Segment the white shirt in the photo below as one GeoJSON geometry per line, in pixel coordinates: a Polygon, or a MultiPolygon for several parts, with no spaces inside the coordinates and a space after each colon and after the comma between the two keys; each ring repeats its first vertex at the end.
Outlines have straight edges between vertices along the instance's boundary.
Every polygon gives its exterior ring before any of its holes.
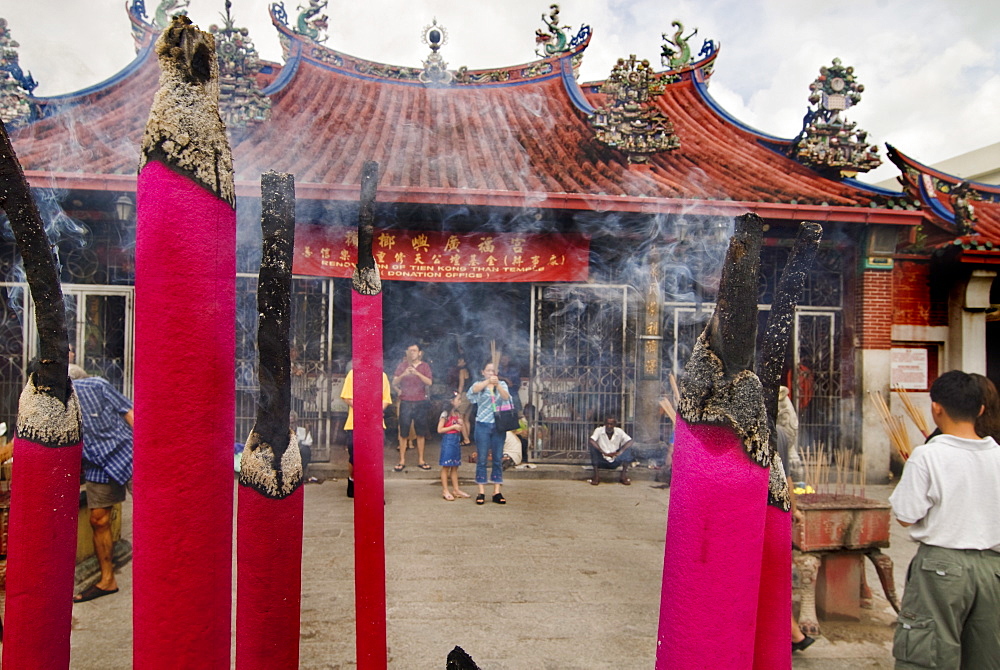
{"type": "Polygon", "coordinates": [[[991,437],[975,440],[942,434],[915,449],[906,463],[901,480],[889,500],[897,519],[914,525],[909,527],[911,538],[925,544],[955,549],[1000,549],[1000,446],[991,437]]]}
{"type": "Polygon", "coordinates": [[[590,439],[597,443],[598,447],[608,462],[612,462],[615,458],[608,455],[619,451],[624,444],[628,443],[631,439],[629,435],[619,427],[615,427],[614,431],[610,439],[604,426],[599,426],[593,433],[590,439]]]}

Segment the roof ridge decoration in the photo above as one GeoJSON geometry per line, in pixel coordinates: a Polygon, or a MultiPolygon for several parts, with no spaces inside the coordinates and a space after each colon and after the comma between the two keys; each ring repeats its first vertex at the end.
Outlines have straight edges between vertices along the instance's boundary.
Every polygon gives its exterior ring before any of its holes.
{"type": "MultiPolygon", "coordinates": [[[[684,26],[679,20],[670,22],[676,29],[671,40],[665,32],[660,35],[666,44],[661,45],[661,64],[672,70],[680,69],[692,62],[692,54],[688,41],[698,33],[697,27],[687,37],[683,37],[684,26]]],[[[714,52],[714,42],[706,39],[700,54],[714,52]]]]}
{"type": "Polygon", "coordinates": [[[448,34],[444,26],[439,26],[434,18],[431,25],[425,26],[422,32],[422,41],[431,48],[431,52],[423,63],[424,69],[418,76],[419,81],[427,85],[435,85],[444,86],[449,84],[454,78],[453,73],[447,70],[447,64],[439,52],[440,48],[447,43],[448,34]]]}
{"type": "Polygon", "coordinates": [[[261,92],[256,83],[256,77],[261,67],[259,57],[247,28],[237,28],[231,15],[232,0],[225,0],[225,14],[220,14],[223,20],[223,26],[211,25],[208,31],[216,38],[216,51],[219,68],[219,102],[220,114],[227,128],[231,130],[262,122],[270,118],[271,100],[261,92]]]}
{"type": "Polygon", "coordinates": [[[33,106],[28,99],[37,84],[29,73],[24,73],[19,65],[18,42],[12,39],[7,20],[0,17],[0,121],[12,127],[20,125],[30,120],[33,114],[33,106]]]}
{"type": "Polygon", "coordinates": [[[853,177],[858,172],[866,172],[879,166],[882,162],[878,154],[878,147],[867,143],[867,132],[857,128],[857,124],[841,117],[841,112],[855,105],[860,101],[864,86],[856,82],[853,66],[843,66],[840,58],[834,58],[831,67],[820,67],[820,74],[809,87],[811,92],[808,101],[816,107],[808,109],[803,119],[803,127],[790,148],[789,155],[799,162],[819,170],[836,173],[843,177],[853,177]]]}
{"type": "MultiPolygon", "coordinates": [[[[187,15],[187,9],[191,0],[160,0],[154,15],[153,24],[158,30],[163,30],[170,26],[172,17],[178,15],[187,15]]],[[[143,16],[145,14],[143,9],[143,16]]]]}
{"type": "MultiPolygon", "coordinates": [[[[574,37],[570,38],[572,27],[568,25],[560,26],[559,21],[560,6],[552,3],[548,17],[543,13],[541,18],[547,29],[548,33],[541,29],[535,31],[536,55],[546,59],[560,56],[575,51],[589,39],[592,33],[590,26],[586,24],[582,24],[580,29],[574,37]]],[[[572,63],[574,70],[574,75],[578,76],[579,67],[582,60],[582,50],[572,55],[572,63]]]]}
{"type": "Polygon", "coordinates": [[[966,179],[950,188],[941,188],[942,192],[948,193],[955,219],[955,224],[960,235],[969,235],[975,233],[975,225],[979,221],[972,202],[981,199],[978,193],[966,179]]]}
{"type": "Polygon", "coordinates": [[[318,15],[328,4],[328,0],[308,0],[308,5],[304,7],[300,4],[297,8],[299,12],[293,32],[317,43],[324,43],[328,37],[325,33],[328,27],[328,15],[318,15]]]}
{"type": "Polygon", "coordinates": [[[664,90],[666,85],[678,79],[672,75],[657,75],[652,69],[648,60],[638,61],[633,53],[628,60],[619,58],[609,77],[598,91],[609,98],[608,102],[597,109],[588,119],[598,141],[612,148],[625,153],[629,164],[645,164],[650,154],[680,148],[680,142],[669,119],[653,102],[664,90]]]}

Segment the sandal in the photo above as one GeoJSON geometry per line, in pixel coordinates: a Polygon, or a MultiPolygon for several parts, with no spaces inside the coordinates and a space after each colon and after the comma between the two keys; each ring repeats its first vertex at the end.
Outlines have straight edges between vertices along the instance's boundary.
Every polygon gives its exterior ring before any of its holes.
{"type": "Polygon", "coordinates": [[[443,498],[448,501],[453,501],[456,499],[455,498],[451,493],[447,491],[443,493],[443,498]]]}
{"type": "Polygon", "coordinates": [[[454,495],[459,498],[471,498],[470,494],[460,490],[454,490],[454,495]]]}
{"type": "Polygon", "coordinates": [[[421,463],[417,466],[422,470],[431,470],[432,468],[433,467],[426,463],[421,463]]]}
{"type": "Polygon", "coordinates": [[[399,472],[403,471],[405,466],[401,464],[398,464],[393,467],[394,472],[399,472]]]}
{"type": "Polygon", "coordinates": [[[506,500],[502,494],[498,492],[498,493],[494,494],[491,500],[495,503],[503,505],[506,504],[506,500]]]}
{"type": "Polygon", "coordinates": [[[485,494],[481,493],[479,493],[476,497],[475,501],[477,505],[483,505],[485,502],[485,494]]]}

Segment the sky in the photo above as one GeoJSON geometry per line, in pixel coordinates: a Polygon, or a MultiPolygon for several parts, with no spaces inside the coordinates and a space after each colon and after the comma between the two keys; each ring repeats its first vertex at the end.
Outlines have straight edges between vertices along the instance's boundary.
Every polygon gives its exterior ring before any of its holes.
{"type": "MultiPolygon", "coordinates": [[[[604,80],[618,58],[632,54],[658,65],[663,33],[674,34],[673,20],[683,23],[696,54],[705,38],[721,46],[709,92],[732,116],[768,134],[791,139],[800,130],[811,82],[835,58],[855,68],[856,78],[866,87],[859,104],[846,113],[885,153],[885,142],[929,165],[1000,141],[1000,3],[995,0],[750,0],[576,0],[561,3],[560,23],[576,31],[585,23],[594,31],[581,68],[581,81],[604,80]]],[[[440,52],[451,70],[464,65],[472,69],[508,66],[536,60],[534,34],[549,11],[549,1],[506,0],[487,3],[470,0],[331,0],[323,13],[330,16],[326,46],[359,57],[390,64],[419,67],[430,50],[421,40],[422,30],[434,20],[447,31],[448,40],[440,52]]],[[[13,39],[19,42],[20,65],[40,83],[34,94],[42,97],[70,93],[99,83],[124,68],[135,56],[124,0],[0,0],[0,17],[7,18],[13,39]]],[[[268,16],[268,0],[233,0],[235,25],[246,27],[263,59],[282,62],[278,38],[268,16]]],[[[203,29],[221,21],[225,0],[190,0],[188,15],[203,29]]],[[[892,178],[899,172],[886,160],[883,166],[861,178],[872,182],[892,178]]],[[[292,23],[303,0],[286,0],[285,7],[292,23]]],[[[151,19],[159,0],[146,0],[147,16],[151,19]]]]}

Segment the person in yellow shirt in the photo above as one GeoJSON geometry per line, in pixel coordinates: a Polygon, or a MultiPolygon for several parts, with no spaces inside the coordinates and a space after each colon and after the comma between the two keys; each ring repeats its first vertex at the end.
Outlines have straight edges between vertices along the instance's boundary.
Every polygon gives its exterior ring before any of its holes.
{"type": "MultiPolygon", "coordinates": [[[[340,396],[349,407],[344,429],[346,434],[347,448],[349,455],[349,473],[347,487],[347,497],[354,498],[353,463],[353,449],[354,445],[353,432],[354,427],[353,392],[353,368],[347,372],[340,396]]],[[[382,407],[383,411],[392,404],[390,383],[387,376],[383,371],[382,398],[382,407]]],[[[384,419],[383,420],[383,428],[385,428],[384,419]]]]}

